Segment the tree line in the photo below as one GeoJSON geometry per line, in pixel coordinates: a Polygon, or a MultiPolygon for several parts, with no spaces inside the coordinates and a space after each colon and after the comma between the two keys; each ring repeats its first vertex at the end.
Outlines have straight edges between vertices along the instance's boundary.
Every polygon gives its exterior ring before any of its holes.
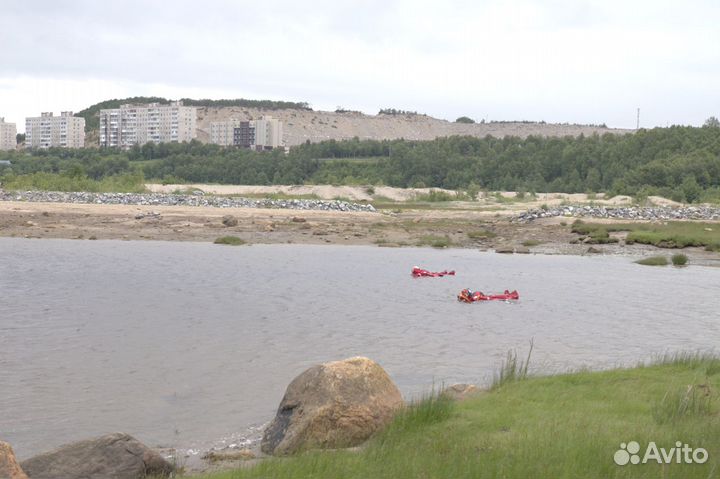
{"type": "Polygon", "coordinates": [[[108,149],[54,149],[25,152],[2,152],[0,159],[10,160],[11,165],[0,166],[0,174],[25,174],[37,172],[84,174],[95,180],[113,175],[141,172],[145,178],[167,182],[206,182],[236,184],[368,184],[404,187],[436,187],[473,190],[510,190],[530,192],[602,192],[640,196],[656,194],[688,202],[720,197],[720,128],[715,126],[693,127],[676,127],[639,130],[633,134],[620,135],[610,134],[561,138],[533,137],[481,138],[458,136],[426,141],[391,140],[375,141],[357,139],[306,144],[292,148],[288,154],[281,151],[257,152],[191,142],[180,144],[148,144],[125,151],[108,149]]]}
{"type": "MultiPolygon", "coordinates": [[[[291,109],[313,111],[308,102],[298,102],[263,100],[235,99],[219,99],[221,100],[183,98],[181,100],[185,106],[208,107],[236,107],[255,108],[268,110],[291,109]]],[[[171,100],[160,97],[148,97],[139,96],[122,99],[113,99],[101,102],[91,106],[73,115],[85,118],[85,132],[99,129],[99,112],[103,109],[115,109],[124,104],[143,104],[158,103],[162,105],[170,104],[171,100]]]]}

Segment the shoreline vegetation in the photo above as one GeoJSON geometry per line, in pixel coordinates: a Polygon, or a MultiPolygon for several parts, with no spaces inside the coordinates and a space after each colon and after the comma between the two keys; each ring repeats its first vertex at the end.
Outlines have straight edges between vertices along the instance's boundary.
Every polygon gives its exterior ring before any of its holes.
{"type": "Polygon", "coordinates": [[[349,450],[310,451],[287,457],[228,463],[236,469],[189,476],[195,479],[291,478],[442,477],[606,477],[649,478],[664,477],[711,478],[720,463],[720,360],[717,356],[701,352],[667,355],[635,367],[596,371],[579,371],[546,376],[527,375],[529,358],[519,360],[516,353],[511,352],[496,375],[494,385],[458,402],[439,392],[431,392],[422,400],[409,404],[388,427],[360,447],[349,450]],[[635,441],[644,446],[654,441],[658,447],[671,448],[679,441],[692,447],[706,449],[709,459],[702,464],[660,463],[651,460],[646,464],[617,465],[613,455],[628,441],[635,441]]]}

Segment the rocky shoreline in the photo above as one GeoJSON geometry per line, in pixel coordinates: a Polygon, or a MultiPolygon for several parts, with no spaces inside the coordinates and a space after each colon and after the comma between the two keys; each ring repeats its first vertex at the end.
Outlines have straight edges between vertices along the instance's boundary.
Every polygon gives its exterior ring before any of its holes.
{"type": "Polygon", "coordinates": [[[567,205],[558,207],[531,209],[514,217],[512,221],[523,223],[542,218],[561,217],[585,217],[606,219],[663,221],[674,220],[680,221],[687,220],[720,220],[720,207],[702,206],[667,207],[615,207],[595,206],[567,205]]]}
{"type": "Polygon", "coordinates": [[[201,191],[191,195],[149,193],[151,194],[119,193],[57,192],[35,191],[6,191],[0,190],[0,201],[42,202],[47,203],[92,204],[119,205],[156,206],[186,206],[228,208],[255,208],[278,209],[309,210],[355,212],[375,212],[373,205],[334,200],[297,199],[257,199],[238,197],[206,196],[201,191]]]}

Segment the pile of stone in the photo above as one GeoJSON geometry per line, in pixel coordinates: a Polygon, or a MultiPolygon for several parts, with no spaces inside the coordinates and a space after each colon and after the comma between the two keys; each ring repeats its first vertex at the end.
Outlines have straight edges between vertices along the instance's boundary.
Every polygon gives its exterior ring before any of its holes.
{"type": "Polygon", "coordinates": [[[151,206],[199,206],[223,208],[261,208],[332,211],[357,212],[376,212],[375,208],[369,204],[350,203],[345,201],[304,199],[256,199],[237,197],[226,197],[203,195],[160,194],[110,193],[68,192],[18,191],[13,192],[0,190],[0,201],[16,201],[60,203],[128,205],[151,206]]]}
{"type": "Polygon", "coordinates": [[[578,217],[605,218],[627,220],[655,220],[659,221],[676,220],[720,220],[720,208],[708,206],[664,207],[634,207],[579,206],[566,205],[554,207],[528,210],[515,217],[513,221],[522,222],[529,222],[539,218],[560,217],[578,217]]]}

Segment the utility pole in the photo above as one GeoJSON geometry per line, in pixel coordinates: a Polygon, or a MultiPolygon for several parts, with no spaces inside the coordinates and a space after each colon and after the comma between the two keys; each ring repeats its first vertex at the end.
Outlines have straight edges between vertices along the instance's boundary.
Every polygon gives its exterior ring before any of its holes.
{"type": "Polygon", "coordinates": [[[636,129],[639,129],[640,119],[640,108],[637,108],[637,116],[636,129]]]}

